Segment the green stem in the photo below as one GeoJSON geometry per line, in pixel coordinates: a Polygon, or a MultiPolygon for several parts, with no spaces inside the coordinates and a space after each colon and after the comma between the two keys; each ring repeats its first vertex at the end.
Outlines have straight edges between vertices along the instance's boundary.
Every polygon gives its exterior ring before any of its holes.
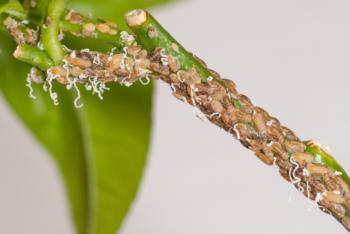
{"type": "MultiPolygon", "coordinates": [[[[222,80],[216,77],[206,66],[201,63],[192,55],[168,33],[148,12],[141,10],[135,10],[126,15],[126,19],[129,26],[136,35],[136,39],[141,46],[150,52],[158,48],[164,49],[164,54],[173,56],[178,60],[182,70],[186,70],[195,69],[201,77],[203,82],[208,82],[210,77],[212,77],[226,88],[222,80]]],[[[96,24],[100,22],[89,19],[84,19],[82,23],[73,23],[66,20],[60,20],[64,11],[65,0],[59,0],[50,2],[47,10],[46,27],[43,27],[43,42],[47,53],[35,47],[27,45],[19,45],[14,55],[17,59],[35,66],[45,71],[51,67],[61,63],[64,55],[61,44],[58,38],[59,29],[62,29],[73,34],[78,34],[84,37],[84,26],[88,23],[96,24]]],[[[350,178],[345,171],[333,157],[323,149],[314,143],[307,142],[305,152],[313,156],[313,163],[327,166],[327,168],[340,173],[343,180],[350,188],[350,178]]],[[[104,40],[111,40],[115,44],[119,46],[123,45],[118,34],[114,35],[96,32],[92,34],[93,37],[104,40]]],[[[261,145],[266,144],[268,145],[273,135],[266,135],[265,129],[257,132],[262,138],[261,145]]],[[[245,108],[238,99],[231,98],[232,103],[239,110],[245,108]]],[[[257,124],[255,127],[258,131],[258,121],[254,121],[249,123],[257,124]]],[[[246,137],[245,141],[252,140],[256,139],[246,137]]],[[[256,111],[255,107],[250,104],[248,106],[256,111]]],[[[285,133],[280,129],[280,135],[285,133]]],[[[253,112],[251,118],[255,117],[253,112]]],[[[218,125],[222,127],[225,125],[218,125]]],[[[211,82],[208,83],[209,87],[211,82]]],[[[299,141],[294,143],[300,143],[299,141]]],[[[350,214],[345,215],[350,216],[350,214]]]]}
{"type": "Polygon", "coordinates": [[[350,178],[340,164],[326,151],[323,148],[311,141],[310,142],[306,142],[307,147],[305,151],[305,152],[309,153],[313,156],[314,160],[314,162],[323,165],[325,165],[331,169],[335,172],[340,172],[343,179],[347,184],[350,188],[350,178]]]}
{"type": "MultiPolygon", "coordinates": [[[[158,47],[164,48],[166,53],[170,54],[178,59],[183,69],[186,70],[193,68],[201,75],[203,81],[207,81],[208,77],[211,76],[211,72],[206,67],[200,63],[163,28],[155,19],[151,14],[143,10],[136,10],[127,14],[126,18],[128,25],[136,35],[136,39],[140,45],[149,51],[152,51],[158,47]]],[[[343,168],[341,167],[333,157],[320,147],[314,144],[308,143],[306,151],[307,152],[314,156],[315,162],[325,165],[332,169],[341,173],[344,180],[350,188],[350,179],[343,168]]],[[[236,103],[238,100],[232,100],[238,110],[242,108],[241,103],[236,103]]]]}
{"type": "Polygon", "coordinates": [[[54,66],[54,63],[46,52],[39,49],[39,48],[25,44],[21,44],[23,45],[19,45],[14,53],[14,57],[19,60],[37,67],[44,71],[53,66],[54,66]]]}
{"type": "MultiPolygon", "coordinates": [[[[84,30],[83,29],[83,24],[74,24],[67,21],[63,19],[61,19],[59,23],[59,28],[65,32],[72,34],[73,36],[84,37],[88,37],[90,36],[83,35],[84,30]]],[[[118,33],[114,35],[108,33],[104,33],[97,31],[96,31],[93,37],[95,39],[99,40],[104,41],[115,46],[119,49],[122,49],[122,41],[120,36],[119,33],[118,33]]],[[[97,24],[96,20],[90,19],[84,19],[84,23],[90,23],[97,24]]]]}
{"type": "Polygon", "coordinates": [[[64,57],[65,52],[64,51],[61,43],[59,39],[59,35],[60,31],[59,26],[59,21],[64,11],[66,2],[65,0],[51,0],[48,5],[47,12],[46,22],[42,27],[42,41],[45,49],[48,53],[56,65],[61,63],[64,57]]]}
{"type": "Polygon", "coordinates": [[[127,14],[126,18],[128,25],[136,35],[136,39],[140,45],[142,45],[146,50],[151,51],[158,47],[163,48],[165,53],[173,56],[180,62],[182,70],[186,70],[195,69],[201,77],[204,82],[208,81],[208,77],[212,77],[212,73],[195,58],[164,29],[152,15],[147,12],[143,10],[136,10],[127,14]]]}
{"type": "MultiPolygon", "coordinates": [[[[208,80],[213,79],[216,81],[226,89],[227,89],[226,84],[214,74],[204,65],[200,62],[169,34],[160,24],[149,12],[142,10],[135,10],[130,12],[126,16],[126,20],[128,25],[134,33],[136,37],[137,42],[144,48],[150,52],[157,48],[163,48],[165,53],[174,57],[179,61],[182,70],[186,70],[195,69],[200,76],[203,82],[207,82],[208,80]]],[[[244,107],[239,100],[232,97],[230,97],[231,102],[238,109],[244,109],[244,107]]]]}
{"type": "MultiPolygon", "coordinates": [[[[64,19],[64,16],[62,16],[58,24],[59,30],[62,30],[63,32],[72,34],[73,36],[82,37],[90,37],[83,34],[83,24],[75,24],[71,23],[64,19]]],[[[97,31],[92,37],[97,40],[106,42],[116,47],[120,50],[122,49],[122,41],[119,33],[113,35],[108,33],[104,33],[97,31]]],[[[18,20],[29,20],[30,25],[36,25],[41,24],[41,18],[37,15],[40,14],[33,9],[31,10],[28,17],[17,17],[22,14],[13,10],[14,11],[8,12],[4,12],[8,15],[18,20]]],[[[86,18],[84,18],[84,23],[91,23],[96,24],[97,20],[86,18]]],[[[2,24],[0,24],[0,31],[5,32],[4,28],[2,24]]],[[[64,13],[64,15],[69,14],[67,10],[64,13]]],[[[26,13],[22,16],[24,16],[28,13],[26,13]]],[[[43,6],[39,8],[43,8],[43,6]]]]}

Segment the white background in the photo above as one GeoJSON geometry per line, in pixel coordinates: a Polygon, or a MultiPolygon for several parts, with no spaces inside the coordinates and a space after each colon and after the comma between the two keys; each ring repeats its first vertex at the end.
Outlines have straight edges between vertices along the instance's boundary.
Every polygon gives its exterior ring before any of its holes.
{"type": "MultiPolygon", "coordinates": [[[[240,90],[280,119],[286,125],[296,131],[303,140],[313,138],[328,146],[341,164],[349,171],[350,167],[349,133],[350,129],[350,91],[350,1],[343,0],[190,0],[152,11],[156,16],[177,39],[205,60],[213,68],[236,82],[240,90]]],[[[217,128],[196,118],[191,108],[173,98],[169,88],[158,82],[155,98],[153,141],[148,165],[139,195],[122,229],[121,234],[254,234],[284,234],[307,233],[330,234],[347,233],[333,218],[325,215],[295,191],[280,177],[275,169],[264,165],[230,136],[217,128]]],[[[61,182],[54,165],[46,153],[30,136],[0,98],[0,234],[73,234],[68,215],[68,209],[61,182]]]]}

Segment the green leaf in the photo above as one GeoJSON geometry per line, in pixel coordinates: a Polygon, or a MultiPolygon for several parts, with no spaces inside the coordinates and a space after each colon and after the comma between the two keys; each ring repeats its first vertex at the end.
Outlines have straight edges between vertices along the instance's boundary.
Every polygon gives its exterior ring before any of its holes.
{"type": "Polygon", "coordinates": [[[87,141],[86,142],[88,148],[90,159],[90,176],[92,176],[90,191],[91,197],[93,201],[91,209],[93,210],[90,217],[93,220],[90,233],[106,234],[115,233],[128,210],[130,203],[134,198],[142,173],[146,159],[150,136],[149,136],[151,124],[151,98],[152,90],[151,85],[147,88],[139,85],[128,88],[115,86],[104,97],[103,101],[98,100],[89,94],[84,95],[83,100],[85,104],[84,112],[80,112],[80,118],[87,141]]]}
{"type": "MultiPolygon", "coordinates": [[[[10,106],[31,132],[53,157],[62,175],[65,185],[72,212],[72,218],[78,234],[114,234],[119,228],[136,194],[146,160],[150,137],[151,123],[152,93],[153,89],[151,85],[147,86],[135,85],[130,88],[121,87],[117,85],[111,85],[111,90],[106,93],[103,101],[82,90],[82,100],[84,104],[84,108],[78,110],[72,105],[76,95],[75,91],[70,92],[54,84],[54,89],[59,95],[60,106],[54,106],[47,93],[38,85],[33,84],[34,90],[37,100],[33,100],[28,97],[28,90],[25,86],[25,80],[30,67],[13,59],[12,54],[15,48],[14,43],[7,37],[0,35],[0,68],[2,72],[0,79],[0,91],[10,106]]],[[[159,0],[140,1],[118,0],[107,0],[102,2],[95,0],[72,0],[71,4],[77,11],[82,9],[94,15],[116,20],[120,22],[125,12],[134,8],[144,7],[163,2],[159,0]]],[[[67,37],[66,42],[73,46],[87,46],[92,48],[107,49],[106,45],[87,43],[67,37]]]]}
{"type": "Polygon", "coordinates": [[[1,72],[0,83],[0,90],[10,106],[27,127],[33,134],[47,149],[53,156],[62,174],[72,209],[72,214],[76,225],[80,233],[86,233],[87,220],[89,207],[89,198],[87,176],[87,162],[86,151],[83,146],[84,140],[75,108],[72,106],[70,94],[62,88],[56,87],[58,89],[61,105],[58,107],[53,106],[52,101],[48,98],[48,94],[43,91],[41,86],[33,85],[34,90],[37,100],[33,100],[28,97],[28,90],[25,84],[26,77],[30,67],[25,64],[15,60],[12,56],[15,46],[11,39],[3,36],[0,36],[0,49],[1,53],[0,68],[1,72]]]}
{"type": "Polygon", "coordinates": [[[6,4],[2,4],[0,1],[1,6],[0,7],[0,14],[5,13],[10,14],[8,15],[13,15],[21,19],[24,19],[26,15],[25,11],[21,4],[16,0],[9,0],[6,4]]]}

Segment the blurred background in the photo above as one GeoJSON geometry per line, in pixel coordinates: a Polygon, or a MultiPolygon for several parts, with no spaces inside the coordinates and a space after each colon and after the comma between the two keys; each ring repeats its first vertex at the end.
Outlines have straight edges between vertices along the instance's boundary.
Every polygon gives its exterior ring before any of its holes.
{"type": "MultiPolygon", "coordinates": [[[[215,70],[219,71],[222,75],[235,81],[240,92],[247,94],[258,105],[262,106],[280,119],[282,123],[294,130],[303,139],[314,139],[329,147],[332,153],[349,173],[350,169],[349,133],[350,129],[349,88],[350,66],[350,2],[345,0],[215,0],[188,0],[152,10],[154,14],[171,33],[187,48],[202,58],[215,70]]],[[[275,234],[316,233],[320,234],[347,233],[334,219],[317,210],[316,205],[308,201],[280,177],[276,169],[264,165],[234,139],[223,131],[197,118],[191,108],[172,97],[169,87],[160,82],[156,84],[154,100],[152,144],[143,183],[137,198],[120,232],[122,234],[193,234],[264,233],[275,234]]],[[[46,152],[34,139],[16,118],[0,96],[0,234],[74,234],[63,187],[55,166],[46,152]]]]}

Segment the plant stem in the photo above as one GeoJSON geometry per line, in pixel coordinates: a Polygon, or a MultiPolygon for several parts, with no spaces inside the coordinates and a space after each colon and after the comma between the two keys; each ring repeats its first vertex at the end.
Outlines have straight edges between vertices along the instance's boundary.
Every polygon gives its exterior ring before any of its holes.
{"type": "Polygon", "coordinates": [[[152,51],[158,47],[164,48],[164,52],[173,56],[180,62],[182,71],[183,70],[197,69],[196,70],[204,81],[207,81],[210,77],[214,78],[210,71],[205,67],[196,59],[164,29],[152,15],[147,12],[143,10],[136,10],[131,12],[126,15],[126,20],[129,26],[135,34],[137,36],[136,39],[147,51],[152,51]]]}
{"type": "Polygon", "coordinates": [[[59,21],[64,11],[66,2],[65,0],[51,0],[48,5],[47,12],[46,21],[42,28],[42,41],[45,49],[52,59],[56,65],[61,63],[63,59],[65,53],[63,49],[62,45],[59,39],[59,32],[60,34],[59,25],[59,21]]]}
{"type": "MultiPolygon", "coordinates": [[[[123,46],[123,42],[122,41],[119,33],[104,33],[98,30],[97,30],[91,35],[84,34],[84,25],[89,24],[97,25],[102,23],[102,20],[99,21],[85,17],[84,18],[82,23],[77,24],[71,23],[63,17],[70,13],[66,10],[65,10],[62,17],[60,18],[58,26],[60,31],[61,30],[66,33],[69,33],[74,36],[79,37],[89,37],[93,38],[97,40],[106,42],[114,46],[119,50],[122,50],[123,46]]],[[[29,10],[29,17],[27,12],[21,13],[21,11],[17,11],[13,10],[4,12],[8,15],[18,20],[28,20],[31,25],[39,25],[42,20],[39,14],[39,10],[34,9],[29,10]]],[[[40,1],[36,4],[40,4],[40,9],[46,9],[44,3],[46,1],[40,1]]],[[[2,24],[0,24],[0,30],[5,32],[4,28],[2,24]]],[[[2,22],[2,18],[0,18],[0,22],[2,22]]]]}
{"type": "MultiPolygon", "coordinates": [[[[126,19],[129,26],[135,34],[138,44],[127,45],[121,54],[106,54],[90,51],[74,51],[66,57],[66,61],[71,69],[56,65],[61,63],[63,59],[62,47],[58,39],[58,32],[59,28],[86,36],[98,37],[98,31],[111,35],[110,39],[116,36],[113,27],[109,28],[108,24],[91,21],[77,17],[80,23],[72,23],[67,20],[59,22],[64,6],[64,0],[60,0],[49,6],[46,31],[43,39],[47,40],[45,48],[49,54],[35,47],[23,44],[18,47],[14,55],[18,59],[38,67],[43,70],[50,69],[60,83],[67,84],[67,76],[82,84],[89,84],[89,76],[93,75],[101,82],[119,82],[125,85],[131,84],[142,77],[148,79],[158,77],[170,85],[175,97],[188,103],[201,111],[208,120],[233,135],[246,147],[253,151],[258,158],[268,165],[273,165],[277,166],[281,175],[309,198],[314,200],[350,231],[350,178],[343,169],[330,154],[314,143],[301,141],[291,130],[280,124],[279,120],[272,116],[262,108],[254,105],[247,96],[238,93],[232,81],[223,79],[179,44],[149,13],[143,10],[136,10],[126,14],[126,19]]],[[[118,35],[114,43],[120,47],[124,46],[118,35]]]]}
{"type": "Polygon", "coordinates": [[[126,21],[135,34],[139,44],[152,53],[151,57],[162,57],[162,53],[157,55],[157,49],[165,50],[167,54],[175,57],[187,74],[180,79],[178,73],[160,77],[171,86],[176,97],[189,103],[199,109],[207,116],[208,120],[236,136],[244,146],[254,151],[257,157],[269,165],[277,164],[281,175],[301,191],[310,199],[315,199],[317,203],[339,220],[346,227],[350,231],[350,203],[347,199],[350,195],[350,179],[341,166],[326,151],[312,143],[304,143],[289,129],[280,125],[279,121],[261,108],[253,105],[247,97],[236,92],[234,85],[221,79],[217,73],[215,83],[209,80],[211,73],[204,63],[200,63],[192,56],[147,12],[143,10],[136,10],[126,14],[126,21]],[[202,83],[190,78],[192,74],[188,72],[194,68],[199,73],[202,83]],[[226,89],[226,93],[221,91],[211,91],[217,89],[226,89]]]}
{"type": "Polygon", "coordinates": [[[334,171],[337,171],[341,173],[341,176],[346,183],[350,186],[350,178],[340,164],[335,160],[333,156],[331,156],[328,152],[318,145],[313,142],[307,142],[307,147],[305,151],[313,155],[314,161],[322,165],[325,165],[330,168],[334,171]]]}
{"type": "MultiPolygon", "coordinates": [[[[149,12],[140,9],[129,12],[125,17],[128,25],[135,34],[137,42],[147,50],[150,52],[154,51],[157,48],[162,48],[164,54],[172,56],[177,60],[181,67],[179,68],[182,70],[188,71],[194,68],[198,73],[201,79],[205,82],[213,79],[221,85],[227,89],[226,84],[218,77],[219,75],[208,69],[203,61],[199,61],[199,59],[190,53],[168,33],[165,29],[149,12]]],[[[230,101],[234,104],[236,108],[240,109],[244,107],[240,101],[236,98],[230,97],[230,101]]]]}
{"type": "Polygon", "coordinates": [[[19,45],[14,53],[14,57],[19,60],[37,67],[44,71],[48,69],[53,66],[54,66],[54,62],[50,59],[49,55],[44,51],[43,51],[36,47],[25,44],[21,44],[23,45],[19,45]]]}
{"type": "MultiPolygon", "coordinates": [[[[84,32],[84,25],[90,24],[94,25],[101,24],[101,22],[97,22],[96,20],[84,17],[84,18],[83,22],[79,24],[75,24],[71,23],[67,20],[63,19],[60,20],[59,24],[59,28],[65,32],[72,34],[73,36],[82,37],[90,37],[95,39],[98,40],[104,41],[114,46],[119,50],[121,50],[123,46],[122,47],[122,42],[119,33],[118,34],[116,30],[114,34],[108,33],[104,33],[98,30],[95,30],[93,34],[89,35],[85,33],[84,32]]],[[[68,14],[67,10],[64,15],[68,14]]]]}

